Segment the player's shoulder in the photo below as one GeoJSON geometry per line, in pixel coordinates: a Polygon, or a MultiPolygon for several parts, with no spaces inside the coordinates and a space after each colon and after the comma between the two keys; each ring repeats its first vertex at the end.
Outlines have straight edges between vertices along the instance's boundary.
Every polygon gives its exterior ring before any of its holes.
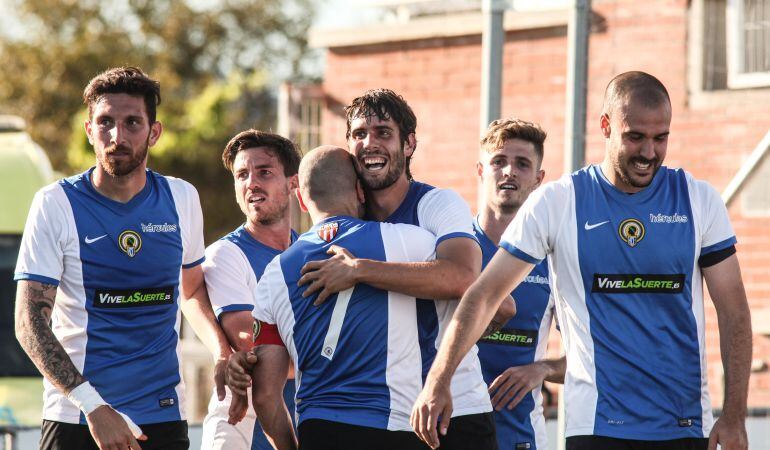
{"type": "Polygon", "coordinates": [[[228,234],[215,241],[208,246],[205,251],[206,260],[237,255],[242,253],[238,246],[233,241],[228,238],[229,234],[228,234]]]}
{"type": "Polygon", "coordinates": [[[162,183],[166,183],[174,195],[187,196],[192,196],[197,198],[198,194],[197,189],[189,182],[183,179],[167,175],[163,175],[150,170],[149,173],[151,177],[162,183]]]}
{"type": "Polygon", "coordinates": [[[397,224],[385,222],[368,222],[366,226],[378,227],[383,235],[391,234],[389,233],[399,234],[410,239],[428,239],[435,240],[434,234],[423,228],[415,225],[399,223],[397,224]]]}

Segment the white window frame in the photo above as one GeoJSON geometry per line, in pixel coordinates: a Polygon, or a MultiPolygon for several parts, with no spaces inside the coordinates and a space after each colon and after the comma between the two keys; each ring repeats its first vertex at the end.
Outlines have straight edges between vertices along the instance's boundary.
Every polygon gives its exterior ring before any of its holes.
{"type": "Polygon", "coordinates": [[[770,86],[770,71],[766,72],[756,72],[746,73],[739,70],[745,66],[744,52],[743,50],[745,46],[743,30],[741,25],[744,21],[744,0],[727,0],[726,21],[727,53],[727,63],[728,69],[727,84],[729,89],[738,89],[770,86]]]}

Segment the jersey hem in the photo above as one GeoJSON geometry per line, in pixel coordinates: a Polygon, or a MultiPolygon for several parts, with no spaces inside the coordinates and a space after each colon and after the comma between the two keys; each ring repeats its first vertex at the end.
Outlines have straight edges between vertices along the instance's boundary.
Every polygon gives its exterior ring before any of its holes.
{"type": "Polygon", "coordinates": [[[565,438],[577,436],[598,436],[619,439],[624,439],[646,441],[665,441],[677,439],[694,438],[703,438],[708,436],[708,433],[699,434],[696,430],[685,430],[679,433],[662,433],[658,432],[654,433],[637,432],[615,433],[610,433],[606,432],[598,433],[591,427],[565,429],[565,438]]]}
{"type": "Polygon", "coordinates": [[[16,272],[14,275],[14,280],[19,281],[26,280],[39,282],[47,284],[51,284],[55,286],[59,285],[60,281],[56,279],[40,275],[32,274],[24,272],[16,272]]]}
{"type": "Polygon", "coordinates": [[[487,404],[468,407],[457,409],[452,411],[452,417],[458,417],[462,416],[492,412],[493,410],[491,403],[487,403],[487,404]]]}

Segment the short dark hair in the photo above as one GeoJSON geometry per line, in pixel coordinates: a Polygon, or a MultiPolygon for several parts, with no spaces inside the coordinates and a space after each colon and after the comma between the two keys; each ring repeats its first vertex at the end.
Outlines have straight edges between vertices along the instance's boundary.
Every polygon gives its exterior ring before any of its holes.
{"type": "MultiPolygon", "coordinates": [[[[400,138],[403,144],[406,140],[408,135],[416,132],[417,121],[414,112],[402,96],[389,89],[381,88],[368,90],[360,96],[353,99],[350,105],[344,107],[347,120],[346,140],[351,137],[351,124],[355,117],[370,117],[375,116],[382,121],[391,119],[398,125],[400,138]]],[[[407,157],[406,170],[407,178],[411,180],[412,178],[409,168],[411,157],[407,157]]]]}
{"type": "Polygon", "coordinates": [[[297,173],[301,157],[296,145],[290,140],[276,134],[253,129],[248,129],[237,134],[226,145],[222,155],[222,160],[225,168],[232,172],[234,161],[238,152],[248,149],[260,147],[266,147],[272,150],[281,162],[285,176],[293,176],[297,173]]]}
{"type": "Polygon", "coordinates": [[[608,84],[605,91],[602,113],[609,115],[614,108],[630,101],[632,101],[648,108],[654,108],[666,103],[670,105],[670,99],[669,94],[662,82],[652,75],[641,71],[629,71],[615,76],[608,84]]]}
{"type": "Polygon", "coordinates": [[[157,106],[161,103],[160,88],[160,83],[150,78],[138,67],[121,67],[111,68],[99,74],[90,81],[84,90],[83,97],[84,103],[88,106],[89,120],[92,116],[93,108],[100,98],[106,94],[113,94],[120,93],[143,97],[150,124],[156,122],[157,106]]]}
{"type": "Polygon", "coordinates": [[[534,123],[515,118],[509,119],[499,119],[491,122],[480,141],[481,148],[489,152],[502,148],[507,140],[514,139],[519,139],[533,144],[538,159],[537,164],[538,168],[543,161],[544,153],[544,144],[547,134],[539,125],[534,123]]]}

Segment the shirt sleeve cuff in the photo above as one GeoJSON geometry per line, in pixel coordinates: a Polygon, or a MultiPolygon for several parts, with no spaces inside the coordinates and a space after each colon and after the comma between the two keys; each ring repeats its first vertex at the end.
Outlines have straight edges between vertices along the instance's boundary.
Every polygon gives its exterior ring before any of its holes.
{"type": "Polygon", "coordinates": [[[505,241],[500,241],[500,247],[507,251],[512,255],[528,263],[533,264],[539,264],[542,260],[531,256],[513,245],[505,241]]]}
{"type": "Polygon", "coordinates": [[[182,267],[184,269],[188,269],[194,267],[203,263],[205,259],[205,256],[191,263],[187,264],[183,264],[182,267]]]}
{"type": "Polygon", "coordinates": [[[18,272],[14,274],[14,280],[17,281],[26,280],[40,282],[46,284],[50,284],[55,286],[59,286],[59,280],[52,278],[40,275],[27,273],[23,272],[18,272]]]}

